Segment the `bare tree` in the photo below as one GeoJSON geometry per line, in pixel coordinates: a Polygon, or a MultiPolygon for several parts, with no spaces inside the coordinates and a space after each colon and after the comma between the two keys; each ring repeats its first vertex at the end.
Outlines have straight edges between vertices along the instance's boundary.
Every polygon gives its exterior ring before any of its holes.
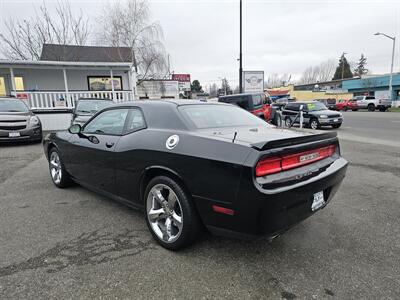
{"type": "Polygon", "coordinates": [[[267,77],[267,81],[264,84],[266,88],[274,88],[283,86],[288,85],[291,79],[291,75],[289,74],[281,74],[273,73],[275,74],[271,74],[267,77]]]}
{"type": "Polygon", "coordinates": [[[11,17],[4,22],[6,32],[0,33],[1,48],[0,49],[4,56],[10,59],[32,60],[36,60],[40,59],[43,44],[47,43],[51,44],[66,45],[70,44],[79,45],[85,45],[88,40],[90,33],[89,19],[81,13],[77,14],[72,12],[71,6],[68,0],[64,0],[57,3],[54,15],[49,11],[44,1],[37,11],[35,8],[35,18],[19,20],[11,17]]]}
{"type": "Polygon", "coordinates": [[[321,82],[328,81],[332,78],[335,68],[335,62],[333,59],[329,59],[319,64],[319,65],[306,68],[302,75],[302,76],[299,83],[303,84],[307,84],[321,82]]]}
{"type": "Polygon", "coordinates": [[[148,2],[145,0],[129,0],[125,2],[113,2],[105,5],[101,17],[102,24],[97,35],[97,41],[99,44],[112,46],[118,48],[127,47],[131,49],[131,54],[132,62],[139,79],[158,78],[163,78],[168,71],[167,60],[163,43],[162,42],[163,34],[161,26],[155,22],[150,22],[150,11],[148,2]]]}

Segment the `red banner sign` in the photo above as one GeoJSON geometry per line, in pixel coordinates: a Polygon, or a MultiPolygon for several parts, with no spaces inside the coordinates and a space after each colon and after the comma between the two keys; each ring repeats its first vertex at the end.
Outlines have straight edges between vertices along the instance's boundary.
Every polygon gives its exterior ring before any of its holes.
{"type": "Polygon", "coordinates": [[[190,79],[190,74],[172,74],[172,80],[180,82],[188,82],[192,81],[190,79]]]}

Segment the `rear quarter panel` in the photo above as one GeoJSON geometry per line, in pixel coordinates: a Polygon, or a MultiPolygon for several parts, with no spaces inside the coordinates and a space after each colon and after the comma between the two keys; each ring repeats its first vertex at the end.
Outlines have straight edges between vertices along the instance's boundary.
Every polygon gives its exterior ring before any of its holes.
{"type": "Polygon", "coordinates": [[[138,202],[142,201],[139,197],[139,188],[140,180],[148,168],[161,167],[174,172],[179,176],[195,199],[211,199],[224,203],[229,203],[233,201],[236,195],[242,171],[242,164],[250,153],[250,148],[242,145],[196,136],[184,131],[146,129],[141,131],[122,137],[116,148],[118,155],[116,170],[117,189],[123,193],[123,197],[138,202]],[[179,136],[179,142],[176,147],[170,150],[166,146],[167,138],[175,134],[179,136]]]}

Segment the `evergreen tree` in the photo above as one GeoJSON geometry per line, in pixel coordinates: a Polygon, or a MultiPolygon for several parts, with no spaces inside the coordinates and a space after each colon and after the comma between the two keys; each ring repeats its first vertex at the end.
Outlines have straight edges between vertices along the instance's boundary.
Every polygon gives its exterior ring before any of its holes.
{"type": "Polygon", "coordinates": [[[357,65],[354,71],[354,75],[357,76],[361,77],[363,75],[367,74],[369,70],[365,67],[367,63],[367,58],[363,55],[365,54],[361,54],[361,56],[357,65]]]}
{"type": "Polygon", "coordinates": [[[338,65],[334,74],[334,77],[331,79],[334,80],[348,78],[352,78],[353,76],[353,75],[351,71],[350,66],[347,60],[344,55],[343,53],[341,57],[339,60],[339,65],[338,65]]]}
{"type": "Polygon", "coordinates": [[[194,80],[191,85],[191,91],[193,92],[202,93],[203,91],[202,86],[201,86],[199,81],[198,80],[194,80]]]}

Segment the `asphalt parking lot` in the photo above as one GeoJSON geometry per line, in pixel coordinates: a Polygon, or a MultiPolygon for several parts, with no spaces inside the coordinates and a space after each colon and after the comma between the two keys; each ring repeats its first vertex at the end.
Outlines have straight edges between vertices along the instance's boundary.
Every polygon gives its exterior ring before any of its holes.
{"type": "Polygon", "coordinates": [[[395,143],[400,141],[400,121],[400,114],[345,112],[345,125],[339,131],[342,153],[351,163],[341,188],[329,206],[270,243],[265,240],[246,242],[205,235],[197,244],[181,252],[170,252],[157,245],[148,231],[142,214],[77,186],[61,190],[53,185],[48,174],[47,163],[40,144],[28,145],[0,146],[0,299],[71,298],[125,298],[137,299],[154,298],[203,299],[229,298],[276,299],[400,299],[400,149],[395,143]],[[390,124],[390,135],[383,129],[366,130],[364,126],[372,114],[379,116],[375,121],[390,124]]]}

